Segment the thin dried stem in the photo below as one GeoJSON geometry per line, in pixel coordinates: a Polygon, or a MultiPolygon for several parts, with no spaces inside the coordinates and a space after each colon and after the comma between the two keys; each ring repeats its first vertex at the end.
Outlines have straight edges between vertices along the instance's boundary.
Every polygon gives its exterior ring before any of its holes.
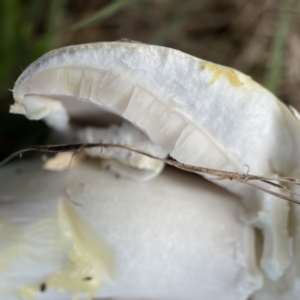
{"type": "Polygon", "coordinates": [[[260,190],[272,195],[291,202],[293,203],[300,204],[300,200],[284,195],[251,183],[248,181],[259,181],[264,183],[284,190],[294,196],[300,196],[297,194],[289,190],[284,186],[272,181],[290,183],[300,185],[300,178],[284,177],[268,177],[249,174],[249,168],[246,173],[242,173],[219,170],[191,165],[185,164],[172,159],[166,159],[155,156],[143,151],[124,145],[107,143],[91,143],[81,144],[44,145],[34,145],[28,148],[15,152],[9,156],[0,163],[0,167],[8,162],[15,157],[20,156],[27,152],[41,152],[48,153],[71,152],[69,151],[79,152],[84,149],[97,147],[104,148],[108,148],[112,147],[125,149],[163,162],[167,164],[188,172],[200,174],[207,176],[213,176],[212,180],[231,180],[246,184],[260,190]]]}

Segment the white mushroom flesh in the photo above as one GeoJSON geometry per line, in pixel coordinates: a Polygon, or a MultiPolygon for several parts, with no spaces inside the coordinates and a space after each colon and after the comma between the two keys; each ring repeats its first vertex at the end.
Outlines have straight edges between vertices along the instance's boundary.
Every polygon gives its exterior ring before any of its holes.
{"type": "MultiPolygon", "coordinates": [[[[125,119],[145,133],[151,141],[182,163],[230,171],[245,172],[248,164],[251,173],[268,176],[278,175],[299,177],[299,122],[285,106],[272,94],[240,72],[202,60],[172,49],[135,43],[112,42],[72,46],[52,51],[39,59],[26,69],[17,81],[13,90],[16,102],[11,108],[11,112],[24,114],[31,119],[43,119],[52,126],[60,130],[68,131],[70,126],[68,120],[78,113],[75,108],[86,104],[83,112],[99,123],[105,112],[125,119]]],[[[280,278],[290,263],[292,256],[292,238],[288,230],[290,205],[278,199],[263,194],[239,183],[218,181],[218,184],[243,197],[249,221],[264,232],[264,248],[260,264],[267,277],[273,280],[280,278]]],[[[140,144],[136,142],[133,148],[139,148],[140,144]]],[[[154,167],[152,174],[159,174],[154,167]]]]}
{"type": "MultiPolygon", "coordinates": [[[[148,180],[158,175],[164,167],[164,163],[158,160],[121,148],[98,148],[96,147],[85,150],[88,155],[92,157],[103,157],[107,159],[104,168],[109,168],[121,175],[133,178],[137,180],[148,180]]],[[[142,132],[132,125],[124,122],[121,126],[113,124],[109,127],[104,129],[92,127],[86,127],[78,131],[79,140],[85,143],[104,143],[128,145],[157,157],[164,158],[167,156],[167,151],[156,145],[142,132]]]]}
{"type": "Polygon", "coordinates": [[[253,229],[239,220],[244,212],[242,205],[236,197],[196,176],[179,171],[168,169],[151,181],[141,183],[124,178],[119,178],[87,162],[70,171],[54,173],[41,169],[41,163],[32,161],[23,161],[7,166],[0,170],[1,209],[0,250],[0,298],[8,300],[25,299],[58,299],[83,299],[91,299],[96,296],[101,297],[125,297],[129,298],[206,300],[207,299],[244,300],[262,285],[262,276],[256,265],[256,259],[253,229]]]}

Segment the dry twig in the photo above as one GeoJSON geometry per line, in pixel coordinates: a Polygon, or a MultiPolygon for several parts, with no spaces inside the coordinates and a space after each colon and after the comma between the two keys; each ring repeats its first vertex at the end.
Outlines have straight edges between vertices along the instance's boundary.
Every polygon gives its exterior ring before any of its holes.
{"type": "Polygon", "coordinates": [[[15,152],[9,156],[0,163],[0,167],[8,162],[15,157],[20,156],[27,152],[39,152],[50,153],[69,152],[71,151],[78,152],[84,149],[97,147],[104,148],[108,148],[113,147],[120,148],[135,152],[163,162],[167,164],[188,172],[212,176],[214,180],[231,180],[246,184],[260,190],[272,195],[291,202],[293,203],[300,204],[300,201],[292,197],[281,194],[253,184],[249,181],[259,181],[284,190],[294,196],[300,196],[294,192],[289,190],[284,186],[272,181],[290,183],[300,185],[300,179],[291,177],[268,177],[249,174],[249,168],[247,173],[242,173],[219,170],[184,164],[172,159],[166,159],[154,156],[145,152],[131,147],[118,144],[102,143],[91,143],[83,144],[79,144],[44,145],[34,145],[28,148],[15,152]]]}

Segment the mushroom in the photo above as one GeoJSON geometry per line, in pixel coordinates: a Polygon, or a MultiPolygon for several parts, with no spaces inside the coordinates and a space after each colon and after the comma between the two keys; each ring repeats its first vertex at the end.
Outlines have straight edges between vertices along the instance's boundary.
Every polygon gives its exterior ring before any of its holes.
{"type": "MultiPolygon", "coordinates": [[[[249,167],[252,173],[268,176],[299,176],[299,137],[299,121],[286,106],[273,95],[247,76],[235,70],[208,62],[172,49],[136,43],[113,42],[72,46],[52,51],[40,58],[25,70],[17,81],[13,90],[15,104],[11,106],[11,112],[23,114],[33,120],[42,119],[55,129],[64,133],[66,137],[83,142],[96,142],[107,138],[122,144],[146,151],[159,157],[169,155],[180,162],[210,168],[239,172],[245,171],[245,165],[249,167]],[[126,136],[140,137],[131,139],[126,136]]],[[[290,264],[293,254],[293,238],[289,231],[290,204],[240,183],[218,181],[217,183],[243,199],[247,216],[244,221],[262,230],[263,234],[263,246],[260,264],[265,276],[271,280],[279,280],[290,264]]],[[[116,170],[125,175],[136,178],[150,179],[159,174],[163,166],[153,161],[143,162],[145,158],[138,155],[134,159],[127,150],[119,152],[109,150],[106,154],[116,170]]],[[[95,156],[99,149],[87,154],[95,156]]]]}
{"type": "Polygon", "coordinates": [[[137,299],[224,299],[228,300],[245,299],[262,285],[262,276],[256,265],[254,234],[253,228],[240,220],[244,210],[238,198],[195,175],[168,168],[153,180],[141,183],[123,177],[117,178],[112,174],[99,168],[93,161],[87,161],[72,170],[63,172],[49,172],[41,168],[41,162],[29,160],[15,163],[4,167],[0,172],[1,208],[0,252],[0,299],[71,299],[71,293],[74,300],[82,292],[82,299],[114,297],[137,299]]]}

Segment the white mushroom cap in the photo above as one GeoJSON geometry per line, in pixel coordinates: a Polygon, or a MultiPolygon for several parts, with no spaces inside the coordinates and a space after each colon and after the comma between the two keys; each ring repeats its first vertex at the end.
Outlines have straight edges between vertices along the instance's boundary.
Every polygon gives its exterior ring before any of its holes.
{"type": "Polygon", "coordinates": [[[88,292],[91,299],[95,290],[98,297],[144,297],[148,299],[207,299],[246,300],[250,294],[262,285],[261,276],[256,266],[255,248],[252,229],[239,221],[244,212],[239,200],[225,191],[193,175],[179,171],[168,169],[151,181],[142,183],[123,178],[118,179],[88,162],[70,171],[56,173],[42,170],[39,162],[23,161],[3,167],[0,171],[1,209],[0,250],[0,299],[13,300],[22,294],[24,298],[35,295],[39,299],[67,299],[67,291],[75,294],[81,290],[88,292]],[[43,292],[40,291],[42,283],[48,288],[43,292]],[[90,276],[94,279],[83,281],[90,276]],[[110,275],[112,281],[106,281],[110,275]]]}
{"type": "MultiPolygon", "coordinates": [[[[153,143],[165,150],[174,158],[181,162],[199,166],[230,171],[245,172],[248,164],[251,173],[261,175],[299,176],[299,123],[290,112],[276,97],[246,76],[238,71],[202,60],[172,49],[136,43],[112,42],[72,46],[52,51],[42,57],[26,69],[17,81],[13,90],[16,102],[11,108],[12,112],[25,114],[30,119],[44,119],[53,126],[61,130],[68,128],[68,118],[75,118],[87,116],[95,122],[100,122],[106,113],[112,114],[129,121],[145,133],[153,143]]],[[[270,279],[276,280],[283,274],[290,262],[292,255],[292,242],[288,232],[289,205],[241,184],[217,181],[231,191],[243,197],[251,223],[263,230],[265,237],[261,266],[270,279]]]]}
{"type": "Polygon", "coordinates": [[[113,42],[71,46],[52,51],[42,57],[25,70],[16,82],[13,92],[16,102],[10,111],[24,114],[31,119],[45,119],[54,126],[62,128],[67,127],[67,118],[79,112],[74,108],[84,102],[89,116],[101,119],[103,115],[97,116],[97,109],[114,113],[129,121],[145,132],[153,142],[167,150],[174,158],[184,163],[234,171],[245,171],[245,163],[249,166],[252,173],[263,174],[288,173],[294,168],[295,142],[299,147],[299,141],[290,136],[290,131],[299,130],[299,126],[289,111],[269,92],[240,72],[202,60],[172,49],[136,43],[113,42]]]}

